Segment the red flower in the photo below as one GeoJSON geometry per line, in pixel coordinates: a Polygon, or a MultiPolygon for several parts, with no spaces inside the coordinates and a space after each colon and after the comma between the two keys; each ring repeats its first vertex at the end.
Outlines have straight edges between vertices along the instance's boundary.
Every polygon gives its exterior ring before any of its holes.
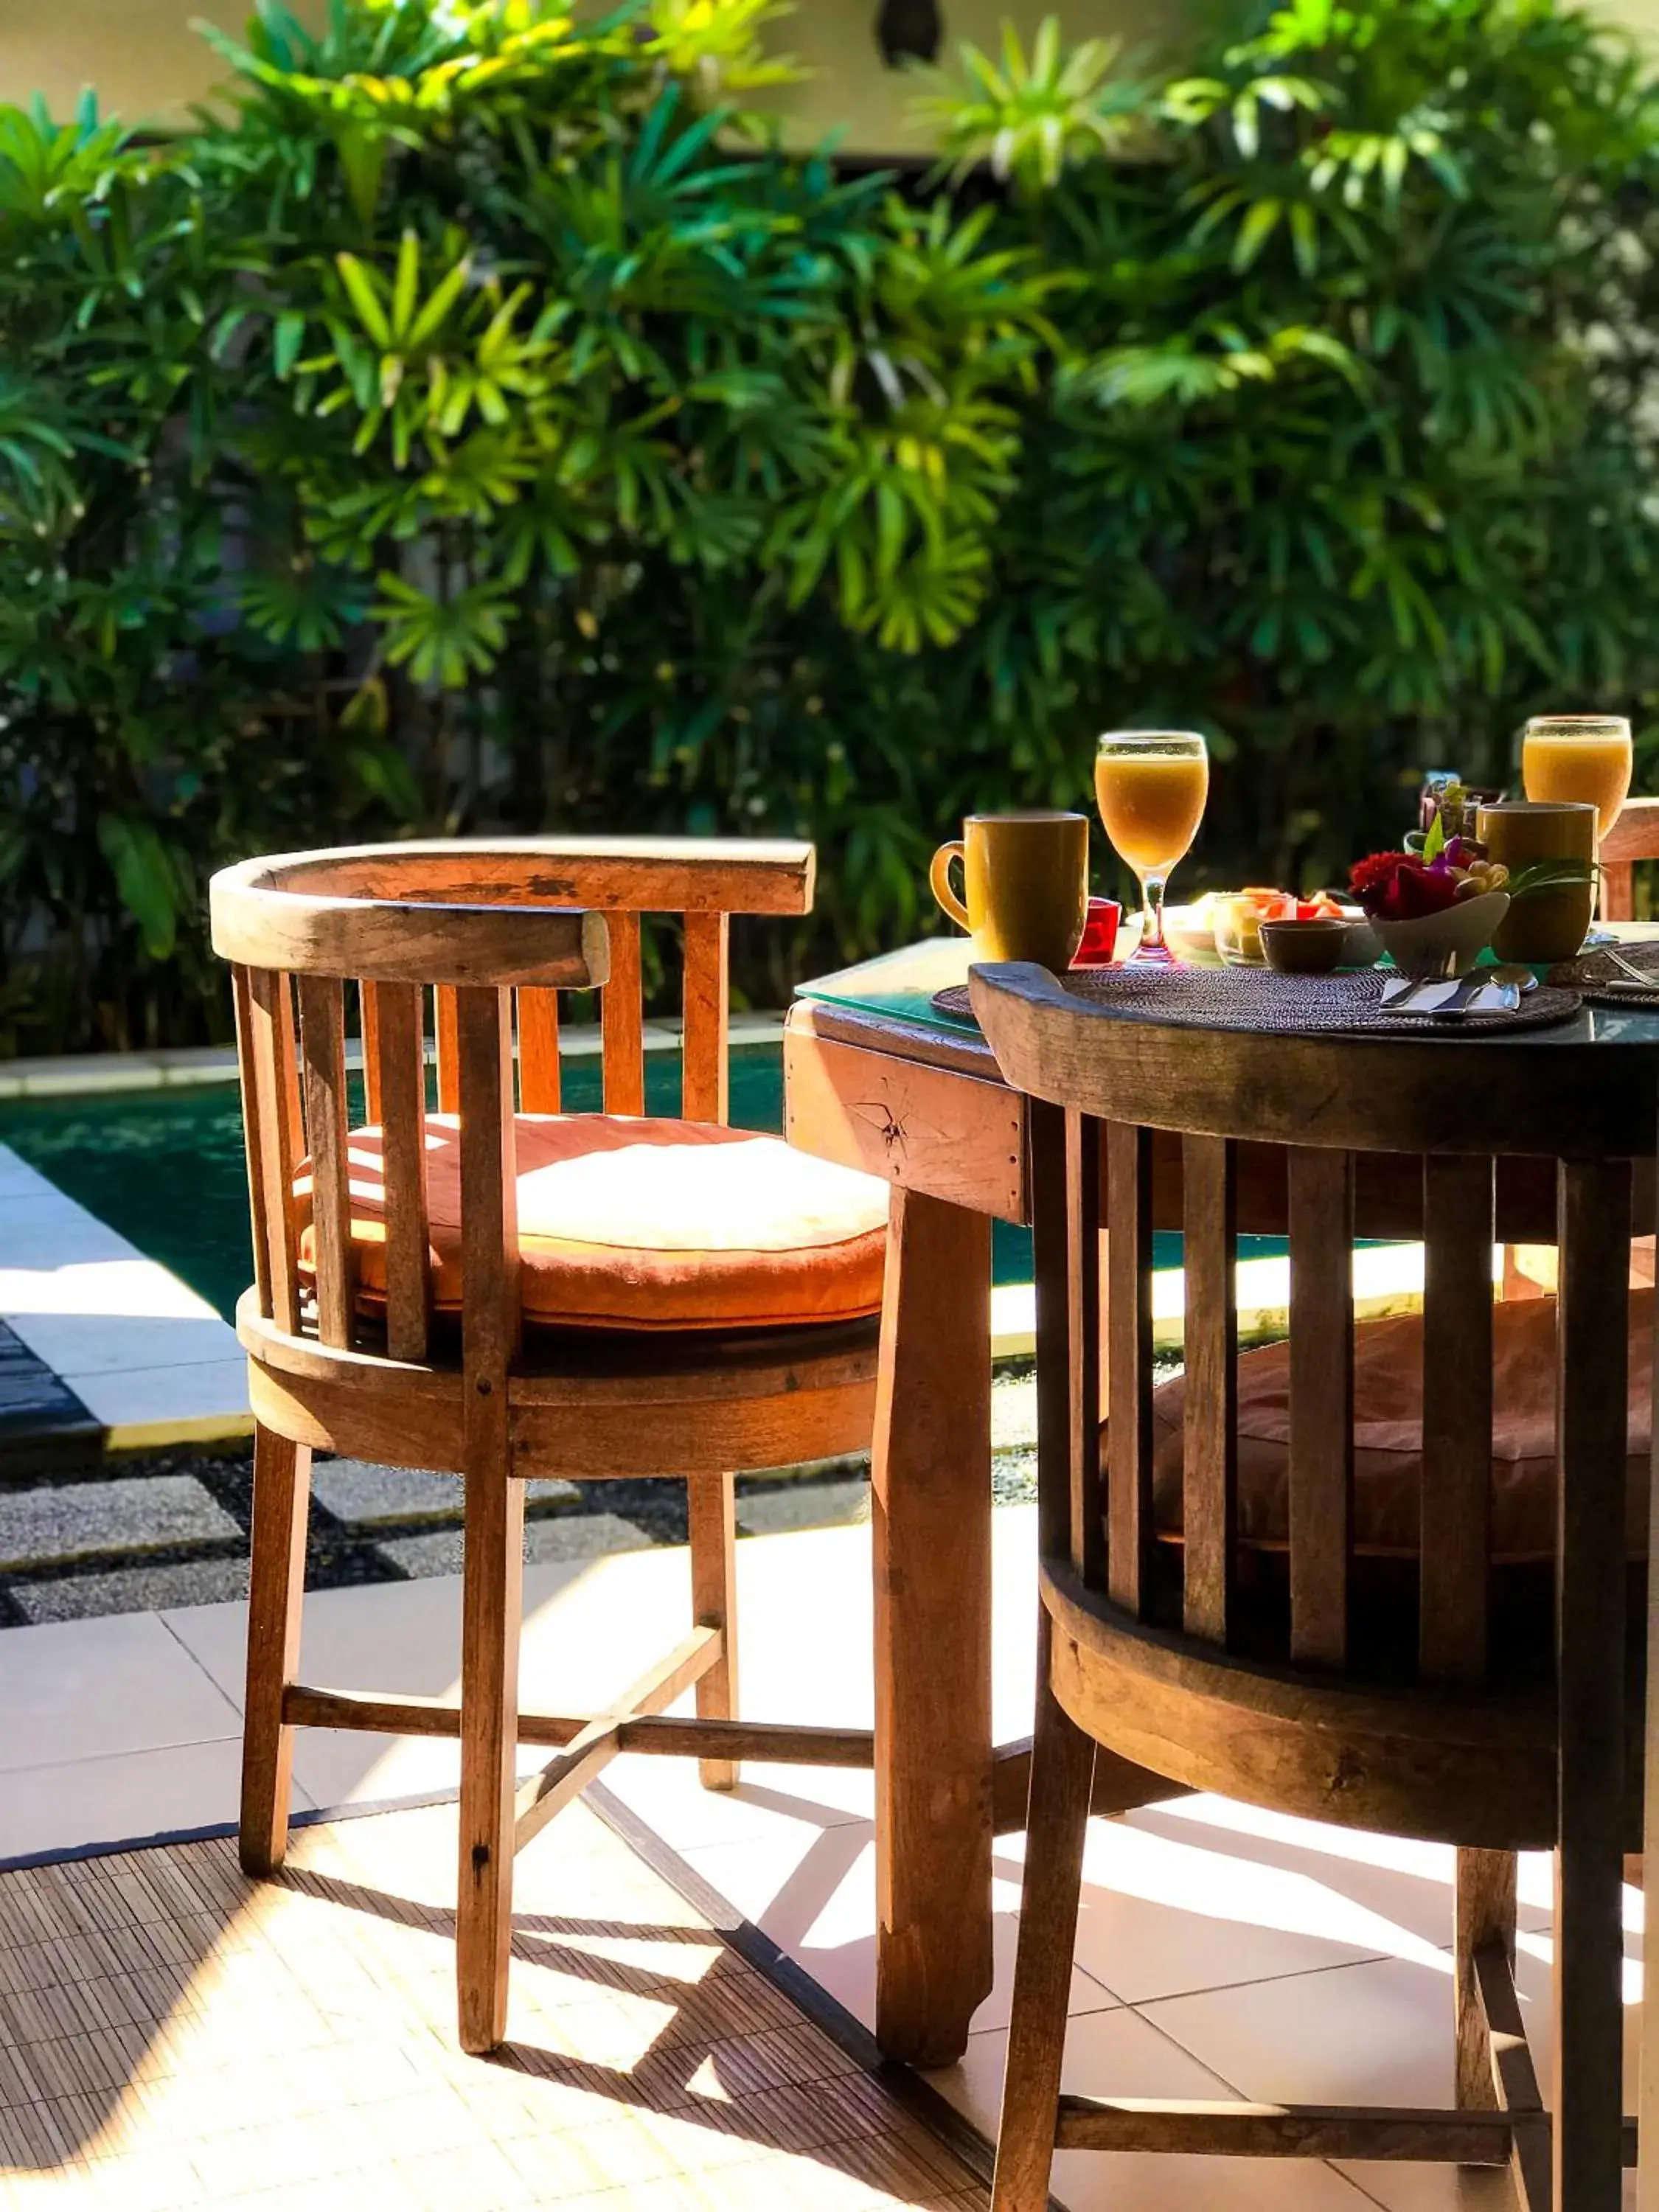
{"type": "Polygon", "coordinates": [[[1387,921],[1414,919],[1448,909],[1456,902],[1456,884],[1449,870],[1431,868],[1409,852],[1394,851],[1372,854],[1354,866],[1350,885],[1358,902],[1368,915],[1387,921]]]}

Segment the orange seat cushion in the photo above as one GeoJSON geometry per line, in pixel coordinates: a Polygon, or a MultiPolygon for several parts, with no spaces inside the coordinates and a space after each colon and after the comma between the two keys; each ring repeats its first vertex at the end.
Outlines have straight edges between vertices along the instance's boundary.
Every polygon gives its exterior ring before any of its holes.
{"type": "MultiPolygon", "coordinates": [[[[1491,1464],[1492,1553],[1499,1563],[1550,1559],[1555,1550],[1555,1300],[1545,1297],[1498,1304],[1494,1308],[1494,1420],[1491,1464]]],[[[1354,1533],[1356,1551],[1373,1556],[1416,1556],[1419,1540],[1422,1465],[1423,1333],[1420,1316],[1410,1315],[1366,1323],[1356,1329],[1354,1367],[1354,1533]]],[[[1288,1533],[1289,1346],[1283,1342],[1243,1354],[1238,1360],[1238,1527],[1241,1541],[1265,1549],[1284,1548],[1288,1533]]],[[[1626,1544],[1632,1559],[1646,1554],[1654,1291],[1630,1294],[1626,1544]]],[[[1179,1535],[1182,1523],[1184,1377],[1176,1377],[1154,1393],[1154,1517],[1161,1535],[1179,1535]]],[[[1457,1376],[1434,1377],[1431,1387],[1455,1389],[1457,1376]]]]}
{"type": "MultiPolygon", "coordinates": [[[[870,1315],[881,1306],[888,1198],[886,1183],[799,1152],[775,1137],[678,1120],[580,1115],[517,1116],[517,1191],[525,1317],[555,1325],[633,1329],[734,1328],[835,1322],[870,1315]]],[[[457,1116],[436,1114],[425,1119],[427,1192],[435,1304],[456,1310],[461,1304],[459,1136],[457,1116]]],[[[384,1303],[386,1205],[381,1129],[374,1125],[352,1132],[349,1143],[351,1226],[361,1296],[372,1306],[384,1303]]],[[[301,1269],[314,1267],[308,1163],[302,1163],[295,1189],[302,1206],[301,1269]]]]}

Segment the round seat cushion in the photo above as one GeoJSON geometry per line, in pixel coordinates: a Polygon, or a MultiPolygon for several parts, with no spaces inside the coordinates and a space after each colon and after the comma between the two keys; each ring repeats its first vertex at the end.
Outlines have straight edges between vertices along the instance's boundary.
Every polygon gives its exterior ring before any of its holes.
{"type": "MultiPolygon", "coordinates": [[[[525,1115],[515,1117],[522,1309],[527,1320],[563,1326],[634,1329],[740,1328],[836,1322],[871,1315],[881,1306],[889,1190],[885,1182],[799,1152],[778,1138],[713,1125],[655,1118],[525,1115]]],[[[436,1113],[425,1118],[427,1194],[435,1304],[457,1310],[461,1304],[459,1133],[457,1116],[436,1113]]],[[[351,1228],[361,1297],[372,1306],[384,1303],[386,1212],[381,1130],[374,1125],[352,1132],[349,1142],[351,1228]]],[[[308,1163],[303,1163],[295,1188],[302,1206],[301,1269],[314,1267],[308,1163]]]]}
{"type": "MultiPolygon", "coordinates": [[[[1493,1309],[1493,1440],[1491,1463],[1492,1556],[1501,1564],[1549,1560],[1555,1551],[1555,1300],[1544,1297],[1499,1303],[1493,1309]]],[[[1422,1471],[1423,1332],[1420,1315],[1407,1315],[1362,1324],[1355,1330],[1353,1523],[1355,1551],[1364,1555],[1415,1557],[1419,1547],[1422,1471]]],[[[1282,1342],[1243,1354],[1238,1360],[1238,1533],[1241,1542],[1263,1549],[1283,1549],[1287,1543],[1290,1413],[1289,1345],[1282,1342]]],[[[1654,1291],[1633,1290],[1630,1297],[1626,1536],[1629,1557],[1646,1557],[1654,1291]]],[[[1182,1527],[1184,1378],[1178,1376],[1153,1393],[1153,1510],[1159,1535],[1178,1537],[1182,1527]]],[[[1433,1377],[1431,1388],[1456,1389],[1456,1375],[1433,1377]]]]}

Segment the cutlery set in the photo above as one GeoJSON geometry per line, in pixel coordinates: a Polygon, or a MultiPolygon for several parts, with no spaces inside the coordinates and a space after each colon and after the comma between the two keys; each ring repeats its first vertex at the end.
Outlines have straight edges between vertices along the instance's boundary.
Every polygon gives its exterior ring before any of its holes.
{"type": "Polygon", "coordinates": [[[1391,1013],[1454,1018],[1468,1014],[1512,1012],[1518,1007],[1523,992],[1535,987],[1535,980],[1528,969],[1489,969],[1457,979],[1401,977],[1385,983],[1381,1001],[1382,1010],[1391,1013]]]}

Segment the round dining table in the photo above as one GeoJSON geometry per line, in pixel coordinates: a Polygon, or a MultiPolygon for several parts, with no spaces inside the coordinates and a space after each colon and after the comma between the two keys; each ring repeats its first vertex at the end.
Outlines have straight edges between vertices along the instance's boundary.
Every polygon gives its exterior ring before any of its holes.
{"type": "MultiPolygon", "coordinates": [[[[1027,1103],[1002,1080],[992,1052],[971,1021],[939,1012],[934,995],[966,980],[972,949],[960,938],[915,945],[804,986],[788,1016],[785,1032],[786,1135],[809,1152],[885,1177],[892,1188],[872,1480],[875,1817],[878,1900],[876,2037],[886,2054],[919,2065],[945,2065],[963,2054],[972,2015],[992,1987],[992,1851],[994,1835],[1024,1826],[1029,1743],[994,1744],[991,1721],[991,1507],[992,1223],[1030,1221],[1027,1103]]],[[[1659,1127],[1659,1006],[1589,1004],[1560,1025],[1492,1035],[1485,1045],[1504,1079],[1523,1085],[1535,1054],[1579,1054],[1600,1103],[1582,1134],[1584,1157],[1616,1159],[1630,1196],[1629,1238],[1652,1236],[1659,1127]],[[1617,1054],[1616,1114],[1607,1113],[1608,1054],[1617,1054]]],[[[1355,1237],[1412,1243],[1422,1236],[1422,1163],[1375,1154],[1356,1163],[1355,1237]]],[[[1508,1248],[1556,1244],[1558,1189],[1553,1160],[1516,1157],[1497,1163],[1495,1235],[1508,1248]]],[[[1243,1146],[1239,1161],[1237,1230],[1243,1235],[1282,1236],[1286,1224],[1283,1154],[1243,1146]]],[[[1171,1795],[1170,1783],[1103,1753],[1096,1767],[1094,1809],[1109,1814],[1171,1795]]],[[[1180,1149],[1176,1139],[1154,1153],[1153,1228],[1181,1228],[1180,1149]]],[[[1659,2144],[1659,2048],[1646,2055],[1641,2106],[1659,2144]]],[[[1647,1838],[1659,1850],[1659,1759],[1648,1759],[1647,1838]]],[[[1616,924],[1620,939],[1659,939],[1659,924],[1616,924]]],[[[1630,1266],[1631,1242],[1621,1236],[1605,1265],[1630,1266]]],[[[1615,1539],[1607,1571],[1623,1573],[1615,1539]]]]}

